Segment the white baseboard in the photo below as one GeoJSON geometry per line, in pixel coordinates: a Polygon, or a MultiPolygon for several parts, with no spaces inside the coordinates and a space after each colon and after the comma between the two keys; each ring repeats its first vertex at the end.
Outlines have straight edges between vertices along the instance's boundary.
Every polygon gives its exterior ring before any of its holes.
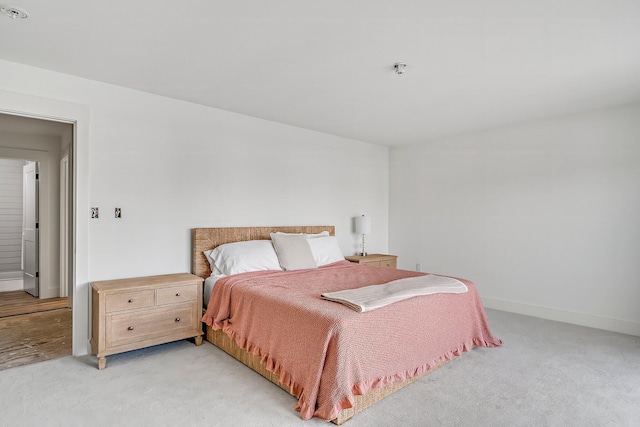
{"type": "Polygon", "coordinates": [[[4,279],[0,280],[0,292],[5,292],[9,291],[22,290],[23,288],[23,279],[21,278],[19,279],[4,279]]]}
{"type": "Polygon", "coordinates": [[[493,298],[482,297],[483,305],[487,308],[510,312],[520,314],[589,327],[637,336],[640,336],[640,323],[615,319],[592,315],[544,307],[493,298]]]}

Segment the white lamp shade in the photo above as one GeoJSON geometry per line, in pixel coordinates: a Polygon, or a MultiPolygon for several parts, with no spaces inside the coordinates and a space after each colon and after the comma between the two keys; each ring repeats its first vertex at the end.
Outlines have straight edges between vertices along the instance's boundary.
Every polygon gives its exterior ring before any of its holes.
{"type": "Polygon", "coordinates": [[[370,234],[371,232],[371,221],[370,217],[367,217],[363,215],[364,216],[356,217],[355,220],[355,228],[356,234],[370,234]]]}

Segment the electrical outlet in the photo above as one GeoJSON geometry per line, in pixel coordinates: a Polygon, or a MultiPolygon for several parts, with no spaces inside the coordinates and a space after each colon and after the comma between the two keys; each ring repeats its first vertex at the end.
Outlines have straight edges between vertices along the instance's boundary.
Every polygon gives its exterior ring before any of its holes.
{"type": "Polygon", "coordinates": [[[420,263],[416,263],[416,270],[417,272],[421,272],[421,265],[420,263]]]}
{"type": "Polygon", "coordinates": [[[98,219],[99,217],[99,208],[97,207],[92,207],[91,210],[91,218],[94,219],[98,219]]]}

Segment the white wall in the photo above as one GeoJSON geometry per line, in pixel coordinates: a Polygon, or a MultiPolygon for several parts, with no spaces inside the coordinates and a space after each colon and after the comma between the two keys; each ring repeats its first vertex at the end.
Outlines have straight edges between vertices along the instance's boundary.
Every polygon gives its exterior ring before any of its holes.
{"type": "MultiPolygon", "coordinates": [[[[76,267],[76,291],[74,307],[74,354],[82,354],[76,345],[80,336],[86,342],[88,331],[88,281],[190,270],[190,229],[194,227],[223,226],[327,224],[334,225],[343,251],[350,254],[356,251],[357,237],[350,231],[351,217],[364,213],[373,217],[377,228],[368,240],[370,250],[387,251],[388,195],[388,148],[292,127],[13,63],[0,60],[0,90],[21,94],[20,100],[3,108],[27,110],[33,108],[54,113],[77,104],[90,111],[90,118],[80,120],[81,131],[76,180],[80,195],[76,212],[88,216],[79,220],[77,226],[78,253],[87,250],[86,271],[82,265],[76,267]],[[101,208],[101,219],[87,220],[92,205],[101,208]],[[122,207],[123,219],[112,218],[114,207],[122,207]]],[[[85,262],[84,254],[78,254],[79,264],[85,262]]]]}
{"type": "Polygon", "coordinates": [[[238,115],[158,98],[155,115],[135,113],[139,106],[128,109],[115,104],[108,113],[109,120],[92,116],[91,130],[100,135],[101,142],[92,138],[90,199],[92,206],[101,207],[101,219],[90,221],[91,245],[90,272],[93,279],[188,270],[190,265],[190,227],[215,226],[334,224],[344,253],[353,253],[356,236],[349,233],[350,218],[364,210],[379,221],[380,229],[371,238],[371,246],[387,250],[387,213],[388,149],[238,115]],[[121,207],[123,219],[115,220],[113,212],[115,207],[121,207]]]}
{"type": "Polygon", "coordinates": [[[393,148],[390,153],[390,251],[398,254],[401,267],[412,269],[420,262],[422,270],[465,277],[476,282],[486,306],[525,314],[640,335],[640,104],[595,112],[432,141],[423,145],[393,148]]]}

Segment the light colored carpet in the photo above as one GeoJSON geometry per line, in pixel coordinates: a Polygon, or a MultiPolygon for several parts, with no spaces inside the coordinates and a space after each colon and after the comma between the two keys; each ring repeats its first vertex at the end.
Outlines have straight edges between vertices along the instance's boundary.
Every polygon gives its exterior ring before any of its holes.
{"type": "MultiPolygon", "coordinates": [[[[491,310],[487,310],[493,332],[505,342],[502,347],[492,349],[476,348],[354,417],[346,426],[632,426],[640,426],[640,338],[491,310]]],[[[301,421],[294,409],[295,399],[208,343],[198,348],[186,340],[109,357],[106,370],[98,371],[94,357],[65,358],[0,371],[0,426],[306,426],[327,425],[319,420],[301,421]]]]}

